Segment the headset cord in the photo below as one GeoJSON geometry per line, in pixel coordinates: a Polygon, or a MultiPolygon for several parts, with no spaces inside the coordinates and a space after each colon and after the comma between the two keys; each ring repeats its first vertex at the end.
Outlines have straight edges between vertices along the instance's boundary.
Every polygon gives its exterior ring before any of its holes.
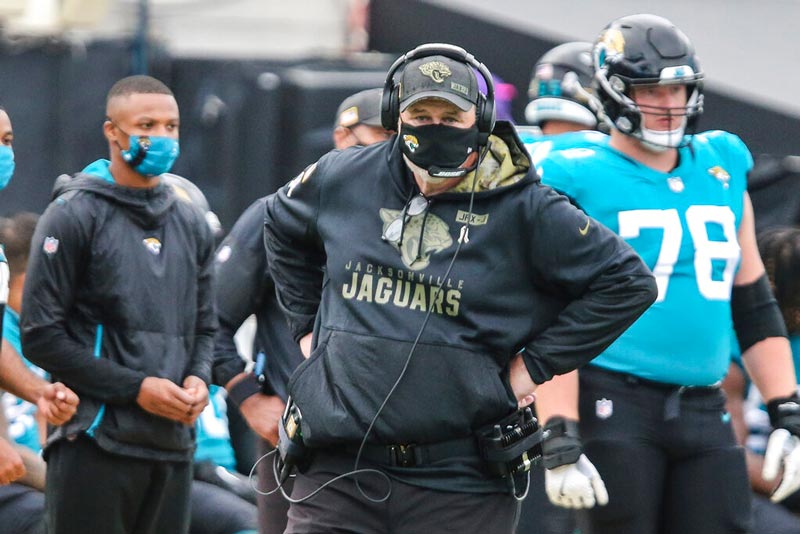
{"type": "MultiPolygon", "coordinates": [[[[353,472],[359,472],[359,463],[368,438],[378,418],[404,377],[410,364],[413,355],[431,316],[433,305],[428,309],[401,371],[398,377],[384,399],[370,423],[360,444],[355,460],[353,472]]],[[[479,154],[478,162],[475,168],[475,174],[470,194],[470,199],[468,213],[465,224],[461,229],[457,247],[445,273],[441,281],[432,294],[432,298],[434,302],[450,274],[455,261],[459,254],[463,244],[469,241],[468,230],[471,220],[474,202],[474,195],[479,176],[480,167],[488,150],[488,143],[479,154]]],[[[368,495],[361,487],[357,477],[354,484],[365,499],[375,503],[385,502],[391,495],[391,480],[385,496],[379,498],[374,498],[368,495]]]]}
{"type": "Polygon", "coordinates": [[[280,461],[276,448],[262,455],[253,465],[249,473],[248,478],[251,489],[256,493],[263,496],[269,496],[274,494],[279,491],[285,500],[291,503],[301,503],[312,498],[333,483],[345,477],[368,473],[373,473],[384,478],[389,486],[391,483],[389,477],[383,472],[377,469],[370,469],[368,468],[350,471],[335,477],[327,481],[309,494],[299,499],[294,499],[287,494],[283,486],[288,478],[295,478],[295,474],[281,481],[278,468],[280,461]],[[258,478],[256,474],[257,467],[263,460],[274,455],[272,468],[273,476],[277,486],[273,489],[266,492],[258,487],[258,478]]]}

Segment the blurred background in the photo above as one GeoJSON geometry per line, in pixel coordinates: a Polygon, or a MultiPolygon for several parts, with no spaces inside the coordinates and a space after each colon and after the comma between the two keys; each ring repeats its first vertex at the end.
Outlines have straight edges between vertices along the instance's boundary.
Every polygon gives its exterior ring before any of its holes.
{"type": "Polygon", "coordinates": [[[17,174],[0,198],[0,216],[27,209],[40,212],[46,207],[56,175],[79,172],[89,162],[108,155],[102,132],[105,94],[114,82],[125,75],[147,73],[165,81],[175,92],[181,111],[181,156],[174,170],[202,188],[227,229],[252,200],[271,192],[332,147],[331,134],[336,107],[347,95],[365,88],[383,86],[386,69],[398,55],[424,42],[448,42],[465,47],[503,81],[497,94],[505,100],[507,116],[522,125],[532,67],[542,53],[565,40],[593,40],[607,22],[629,13],[650,12],[669,18],[692,38],[707,74],[706,106],[700,129],[725,129],[742,136],[759,162],[750,180],[755,202],[773,207],[763,217],[798,218],[800,155],[800,36],[796,30],[800,9],[799,0],[679,0],[657,1],[627,0],[548,2],[530,0],[143,0],[0,0],[0,104],[8,110],[14,125],[17,174]]]}

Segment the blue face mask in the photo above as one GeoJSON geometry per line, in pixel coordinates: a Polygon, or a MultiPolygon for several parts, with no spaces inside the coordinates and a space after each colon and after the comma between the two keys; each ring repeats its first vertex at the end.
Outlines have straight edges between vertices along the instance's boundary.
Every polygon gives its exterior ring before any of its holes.
{"type": "Polygon", "coordinates": [[[4,189],[10,181],[13,175],[15,169],[14,152],[10,146],[0,145],[0,190],[4,189]]]}
{"type": "Polygon", "coordinates": [[[138,173],[148,177],[154,177],[170,171],[180,152],[178,139],[160,136],[146,136],[130,135],[130,149],[120,151],[125,162],[138,173]]]}

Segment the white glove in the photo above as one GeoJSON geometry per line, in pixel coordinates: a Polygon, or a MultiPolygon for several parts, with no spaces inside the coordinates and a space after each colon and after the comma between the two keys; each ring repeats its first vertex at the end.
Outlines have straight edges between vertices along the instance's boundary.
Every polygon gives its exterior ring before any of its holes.
{"type": "Polygon", "coordinates": [[[605,485],[596,468],[585,455],[581,454],[577,462],[556,467],[552,469],[545,469],[545,484],[547,495],[552,503],[561,507],[578,509],[594,507],[596,503],[605,506],[608,502],[608,495],[605,485]]]}
{"type": "Polygon", "coordinates": [[[772,502],[779,502],[800,489],[800,440],[785,429],[779,427],[770,434],[764,459],[762,473],[763,478],[767,481],[774,480],[783,467],[783,475],[780,484],[771,497],[772,502]]]}

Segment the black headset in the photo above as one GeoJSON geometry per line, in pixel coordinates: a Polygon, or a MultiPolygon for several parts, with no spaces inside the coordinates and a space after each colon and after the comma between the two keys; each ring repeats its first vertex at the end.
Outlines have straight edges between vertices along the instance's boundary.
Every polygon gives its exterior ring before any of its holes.
{"type": "Polygon", "coordinates": [[[473,55],[462,48],[454,45],[442,43],[427,43],[419,46],[401,56],[392,65],[387,74],[382,95],[381,108],[381,121],[384,128],[390,130],[396,129],[400,111],[400,85],[396,84],[394,79],[396,72],[412,60],[432,56],[443,56],[460,62],[469,65],[479,72],[486,82],[487,92],[485,96],[479,91],[476,106],[476,123],[479,133],[479,146],[485,146],[496,122],[496,115],[494,86],[491,74],[485,65],[475,59],[473,55]]]}

